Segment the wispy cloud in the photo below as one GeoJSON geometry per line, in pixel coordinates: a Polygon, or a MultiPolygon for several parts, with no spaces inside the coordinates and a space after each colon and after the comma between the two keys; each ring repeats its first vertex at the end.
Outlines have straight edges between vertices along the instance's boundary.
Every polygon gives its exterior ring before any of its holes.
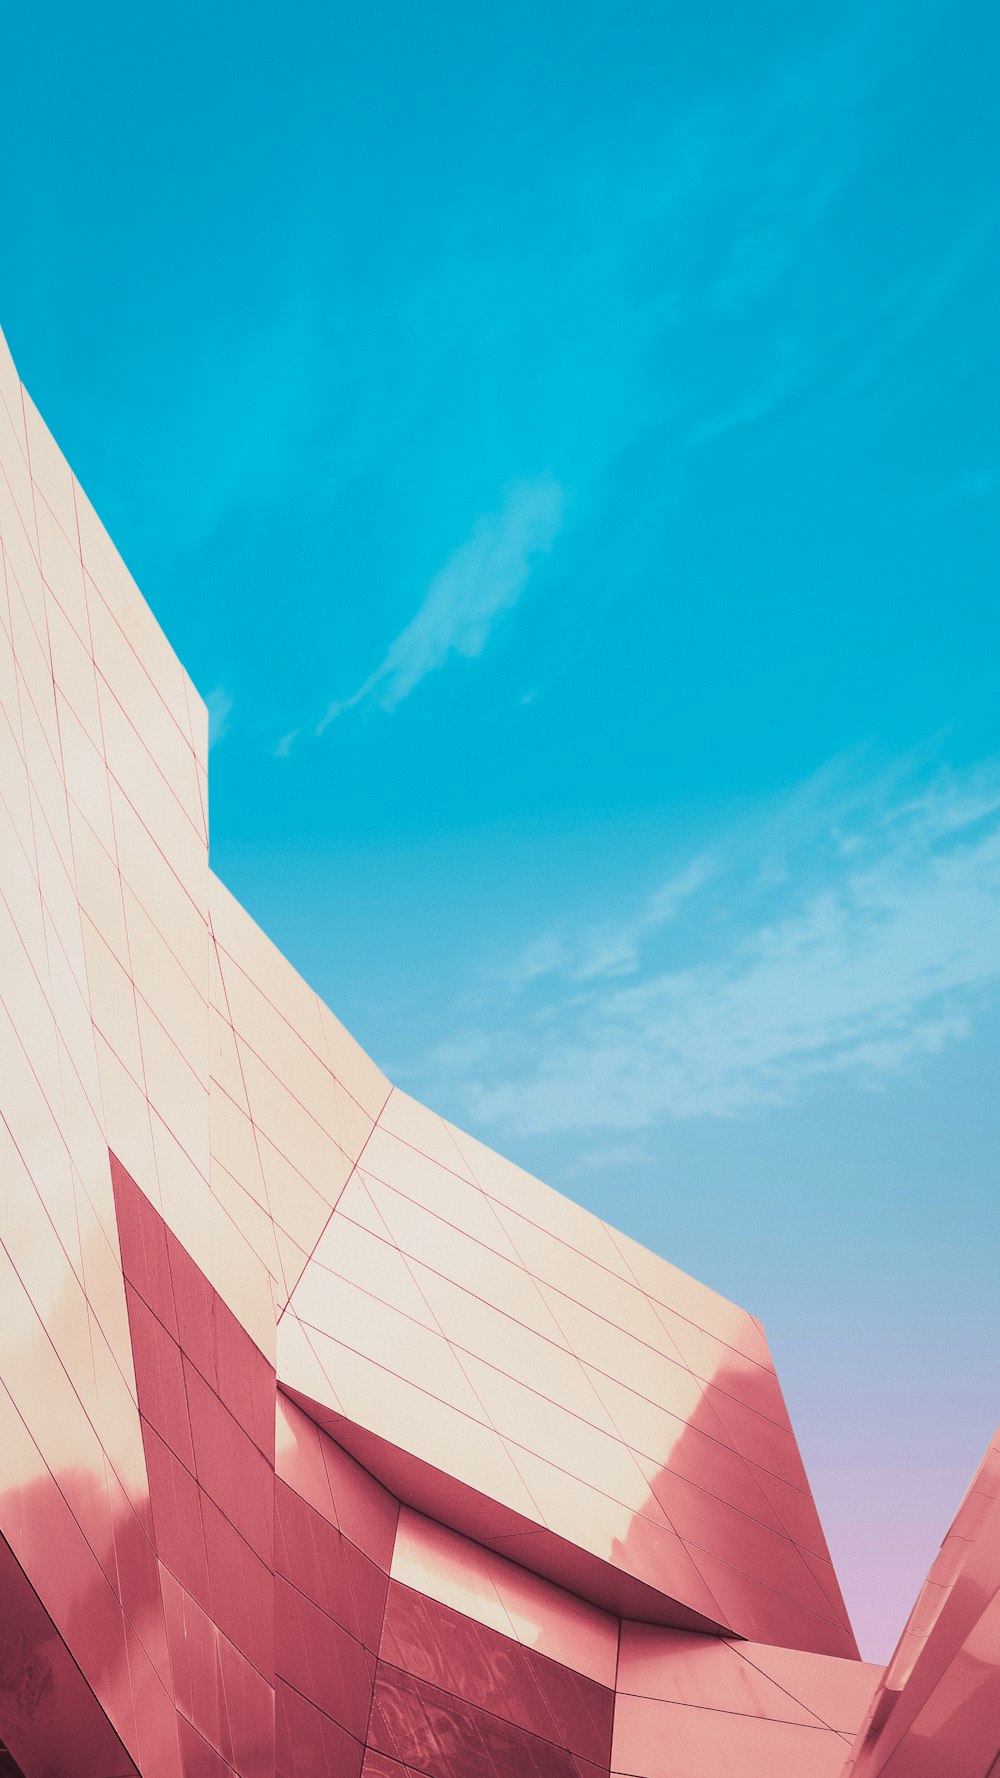
{"type": "Polygon", "coordinates": [[[214,747],[226,736],[230,728],[230,718],[234,705],[234,698],[226,688],[220,685],[215,687],[207,696],[205,701],[208,713],[208,740],[209,750],[214,747]]]}
{"type": "Polygon", "coordinates": [[[635,1130],[679,1117],[728,1117],[793,1100],[822,1076],[847,1075],[874,1087],[906,1064],[967,1034],[984,996],[1000,988],[1000,767],[1000,760],[973,777],[942,777],[921,795],[886,799],[884,783],[866,802],[845,791],[837,800],[826,781],[760,823],[756,835],[722,836],[711,869],[700,859],[606,935],[604,953],[593,952],[589,934],[527,948],[515,997],[436,1059],[475,1122],[527,1134],[579,1129],[635,1130]],[[648,951],[662,944],[666,921],[684,914],[684,966],[670,967],[648,951]],[[775,869],[774,833],[782,834],[783,869],[775,869]]]}
{"type": "Polygon", "coordinates": [[[634,1142],[614,1145],[603,1148],[587,1148],[579,1158],[564,1170],[567,1177],[577,1177],[593,1172],[618,1171],[627,1168],[646,1166],[652,1164],[652,1157],[640,1143],[634,1142]]]}
{"type": "Polygon", "coordinates": [[[975,212],[955,233],[947,249],[938,254],[930,264],[911,268],[889,285],[863,315],[861,328],[849,324],[840,336],[841,345],[850,355],[851,363],[834,387],[810,411],[810,425],[845,408],[855,410],[877,394],[885,378],[897,370],[905,355],[954,300],[997,231],[1000,208],[993,201],[975,212]]]}
{"type": "Polygon", "coordinates": [[[337,717],[370,700],[387,712],[398,706],[428,674],[442,666],[453,653],[472,659],[482,655],[496,621],[516,604],[526,588],[534,560],[550,551],[562,525],[564,499],[561,485],[550,475],[516,483],[497,512],[482,516],[432,581],[420,609],[390,645],[381,663],[351,696],[331,704],[315,731],[320,735],[337,717]]]}
{"type": "Polygon", "coordinates": [[[556,975],[578,982],[631,975],[638,970],[642,942],[676,920],[684,903],[712,876],[713,864],[708,858],[698,857],[667,877],[630,915],[589,927],[577,933],[548,932],[529,942],[502,977],[515,993],[545,975],[556,975]]]}

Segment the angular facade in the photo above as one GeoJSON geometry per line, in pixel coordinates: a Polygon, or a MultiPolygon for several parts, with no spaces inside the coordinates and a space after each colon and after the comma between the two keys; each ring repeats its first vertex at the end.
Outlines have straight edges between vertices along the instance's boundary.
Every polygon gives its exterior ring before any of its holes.
{"type": "Polygon", "coordinates": [[[928,1584],[931,1591],[884,1678],[857,1650],[760,1323],[545,1186],[395,1089],[208,869],[206,711],[2,352],[0,380],[0,1773],[43,1778],[713,1778],[949,1773],[978,1778],[989,1770],[983,1709],[998,1670],[977,1608],[1000,1572],[988,1463],[928,1584]],[[953,1716],[974,1754],[942,1765],[953,1716]],[[928,1743],[939,1763],[918,1765],[906,1748],[928,1743]]]}

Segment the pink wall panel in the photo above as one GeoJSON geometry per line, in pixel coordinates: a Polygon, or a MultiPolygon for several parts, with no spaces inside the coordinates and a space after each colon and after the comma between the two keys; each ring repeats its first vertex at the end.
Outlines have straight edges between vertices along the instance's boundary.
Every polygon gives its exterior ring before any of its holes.
{"type": "Polygon", "coordinates": [[[783,1721],[751,1716],[737,1717],[715,1709],[694,1709],[678,1704],[628,1698],[617,1709],[613,1771],[616,1778],[804,1778],[839,1778],[848,1741],[836,1734],[783,1721]]]}
{"type": "Polygon", "coordinates": [[[417,1591],[607,1687],[615,1687],[620,1625],[617,1618],[418,1512],[403,1507],[393,1552],[391,1573],[393,1580],[417,1591]]]}
{"type": "Polygon", "coordinates": [[[116,1158],[111,1158],[155,1536],[172,1669],[168,1675],[178,1711],[196,1733],[183,1756],[202,1766],[215,1753],[238,1778],[268,1778],[274,1767],[274,1371],[116,1158]]]}
{"type": "Polygon", "coordinates": [[[496,1719],[522,1729],[596,1765],[607,1767],[610,1750],[615,1691],[395,1581],[390,1586],[380,1650],[380,1662],[432,1685],[456,1699],[469,1701],[496,1719]]]}
{"type": "Polygon", "coordinates": [[[428,1778],[598,1778],[608,1767],[595,1765],[570,1751],[514,1725],[507,1720],[388,1665],[380,1664],[368,1738],[373,1750],[428,1778]]]}
{"type": "Polygon", "coordinates": [[[798,1775],[838,1778],[854,1735],[882,1671],[856,1661],[740,1641],[729,1641],[634,1623],[622,1623],[612,1761],[614,1772],[649,1778],[783,1778],[798,1775]]]}
{"type": "Polygon", "coordinates": [[[369,1721],[399,1503],[284,1397],[279,1397],[275,1508],[275,1660],[278,1684],[277,1771],[282,1774],[359,1773],[369,1721]]]}
{"type": "Polygon", "coordinates": [[[67,1647],[29,1583],[6,1541],[0,1538],[0,1737],[12,1756],[9,1773],[51,1774],[53,1778],[135,1778],[136,1768],[67,1647]]]}

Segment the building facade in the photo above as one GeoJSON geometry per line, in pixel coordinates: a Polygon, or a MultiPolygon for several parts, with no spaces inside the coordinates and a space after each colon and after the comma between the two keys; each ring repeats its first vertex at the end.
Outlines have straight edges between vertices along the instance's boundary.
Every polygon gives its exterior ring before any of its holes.
{"type": "Polygon", "coordinates": [[[1000,1544],[988,1458],[885,1678],[857,1650],[760,1322],[396,1090],[216,878],[208,866],[206,710],[25,392],[4,347],[0,362],[0,1769],[14,1778],[635,1778],[985,1777],[999,1748],[995,1611],[1000,1544]]]}

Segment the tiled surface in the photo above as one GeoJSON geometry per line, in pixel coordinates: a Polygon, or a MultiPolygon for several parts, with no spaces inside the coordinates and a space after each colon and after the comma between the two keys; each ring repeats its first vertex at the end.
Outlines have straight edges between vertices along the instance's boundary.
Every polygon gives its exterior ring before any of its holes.
{"type": "Polygon", "coordinates": [[[279,1397],[276,1490],[275,1607],[275,1652],[278,1700],[276,1773],[282,1778],[329,1770],[354,1778],[360,1772],[368,1727],[399,1504],[348,1456],[339,1450],[291,1403],[279,1397]]]}
{"type": "Polygon", "coordinates": [[[212,927],[210,981],[211,1182],[214,1191],[270,1274],[278,1307],[286,1303],[372,1131],[374,1121],[389,1092],[389,1083],[214,877],[209,886],[212,927]]]}
{"type": "Polygon", "coordinates": [[[859,1661],[760,1323],[396,1090],[208,870],[206,710],[0,348],[0,1657],[0,1774],[20,1778],[587,1778],[766,1778],[835,1772],[853,1758],[855,1776],[985,1778],[996,1751],[1000,1547],[993,1452],[948,1537],[884,1683],[859,1661]]]}
{"type": "MultiPolygon", "coordinates": [[[[663,1620],[845,1655],[856,1651],[764,1336],[753,1318],[662,1262],[402,1094],[392,1090],[291,1294],[277,1334],[282,1380],[322,1410],[362,1429],[415,1461],[441,1469],[508,1513],[483,1539],[508,1550],[507,1538],[535,1536],[516,1551],[547,1575],[589,1590],[587,1557],[650,1589],[660,1603],[643,1602],[663,1620]],[[566,1545],[581,1553],[575,1576],[566,1545]]],[[[604,1595],[613,1603],[638,1606],[622,1588],[604,1595]]]]}
{"type": "Polygon", "coordinates": [[[368,1743],[374,1752],[429,1775],[488,1773],[607,1773],[614,1711],[614,1690],[395,1581],[390,1584],[371,1713],[368,1743]]]}
{"type": "Polygon", "coordinates": [[[145,1448],[153,1538],[168,1657],[167,1675],[180,1718],[228,1772],[271,1778],[275,1760],[274,1370],[143,1194],[113,1156],[112,1170],[140,1414],[145,1448]]]}
{"type": "Polygon", "coordinates": [[[618,1660],[619,1620],[490,1550],[405,1506],[401,1511],[390,1571],[393,1581],[421,1593],[607,1687],[614,1687],[618,1660]]]}
{"type": "MultiPolygon", "coordinates": [[[[110,699],[117,671],[109,653],[99,674],[92,641],[92,612],[104,602],[105,566],[87,552],[76,484],[21,390],[4,348],[0,360],[0,1176],[2,1180],[0,1366],[0,1532],[51,1629],[42,1659],[17,1640],[4,1646],[5,1695],[27,1720],[0,1730],[16,1757],[20,1735],[51,1725],[44,1756],[25,1753],[25,1770],[74,1778],[91,1754],[69,1748],[57,1722],[66,1697],[55,1675],[80,1669],[87,1691],[88,1748],[120,1746],[142,1772],[173,1778],[181,1773],[166,1642],[149,1517],[147,1480],[108,1156],[106,1058],[141,1104],[151,1192],[162,1190],[152,1162],[151,1104],[138,1080],[138,1000],[121,964],[129,945],[115,822],[114,744],[104,741],[102,699],[110,699]],[[90,985],[95,929],[104,945],[90,985]],[[18,1703],[23,1683],[36,1706],[18,1703]]],[[[183,696],[183,673],[175,662],[163,681],[183,696]]]]}
{"type": "Polygon", "coordinates": [[[670,1778],[785,1778],[805,1774],[837,1778],[882,1670],[860,1662],[747,1642],[732,1642],[628,1622],[622,1626],[618,1671],[613,1763],[615,1773],[670,1778]]]}
{"type": "Polygon", "coordinates": [[[0,1538],[0,1778],[14,1778],[37,1770],[76,1774],[78,1778],[136,1778],[136,1768],[32,1588],[7,1542],[0,1538]],[[14,1650],[18,1656],[17,1668],[11,1668],[14,1650]]]}

